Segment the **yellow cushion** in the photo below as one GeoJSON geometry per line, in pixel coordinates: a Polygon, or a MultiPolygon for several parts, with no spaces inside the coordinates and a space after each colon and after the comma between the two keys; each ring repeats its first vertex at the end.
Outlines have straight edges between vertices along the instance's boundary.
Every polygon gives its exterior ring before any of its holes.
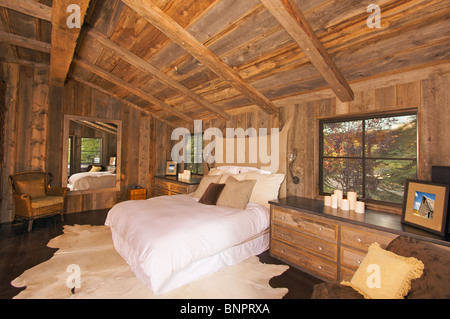
{"type": "Polygon", "coordinates": [[[89,172],[100,172],[102,168],[99,166],[92,166],[89,172]]]}
{"type": "Polygon", "coordinates": [[[48,196],[40,198],[32,199],[31,202],[32,209],[36,209],[44,207],[46,207],[63,203],[63,197],[61,196],[48,196]]]}
{"type": "Polygon", "coordinates": [[[39,178],[37,179],[31,180],[17,181],[16,184],[17,192],[21,194],[28,194],[31,198],[31,199],[35,198],[46,197],[45,182],[44,178],[39,178]]]}
{"type": "Polygon", "coordinates": [[[421,261],[413,257],[406,257],[400,256],[394,253],[381,248],[378,243],[373,243],[369,248],[367,254],[352,278],[350,282],[341,281],[341,284],[353,287],[357,291],[363,295],[367,299],[403,299],[408,293],[411,288],[411,281],[421,277],[423,273],[424,265],[421,261]]]}

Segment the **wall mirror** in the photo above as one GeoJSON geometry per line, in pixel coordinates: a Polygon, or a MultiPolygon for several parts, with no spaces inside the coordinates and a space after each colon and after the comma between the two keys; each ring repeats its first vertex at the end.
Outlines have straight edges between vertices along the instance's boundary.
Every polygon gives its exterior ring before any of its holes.
{"type": "Polygon", "coordinates": [[[121,121],[89,117],[66,115],[64,119],[62,178],[62,185],[67,185],[70,189],[70,194],[75,194],[91,192],[110,191],[120,191],[121,136],[121,121]]]}

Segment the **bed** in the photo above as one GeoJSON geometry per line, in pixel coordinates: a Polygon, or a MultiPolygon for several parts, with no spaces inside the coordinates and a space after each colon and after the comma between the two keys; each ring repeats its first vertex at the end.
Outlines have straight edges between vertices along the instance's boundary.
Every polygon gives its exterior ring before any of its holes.
{"type": "Polygon", "coordinates": [[[106,172],[101,171],[99,172],[88,172],[78,173],[71,175],[68,181],[68,188],[72,191],[90,190],[95,189],[112,188],[116,187],[116,173],[106,172]]]}
{"type": "MultiPolygon", "coordinates": [[[[146,200],[127,201],[116,204],[108,213],[105,224],[110,227],[115,249],[130,266],[135,275],[150,289],[156,294],[160,295],[227,266],[237,264],[252,256],[258,255],[269,248],[270,209],[268,201],[276,198],[283,193],[285,182],[285,172],[269,172],[242,164],[238,167],[224,165],[211,169],[208,175],[203,177],[197,190],[191,194],[154,197],[146,200]],[[211,193],[211,185],[224,187],[215,202],[205,204],[205,196],[211,193]]],[[[286,159],[284,151],[280,157],[286,159]]],[[[285,165],[280,165],[281,169],[285,171],[285,165]]]]}
{"type": "Polygon", "coordinates": [[[111,228],[115,249],[130,266],[135,275],[150,289],[156,294],[162,294],[185,284],[200,277],[216,271],[225,266],[237,264],[251,256],[257,255],[268,249],[269,239],[267,230],[270,223],[270,217],[269,210],[262,206],[250,203],[244,211],[234,208],[207,205],[198,203],[198,198],[188,195],[158,196],[147,200],[123,202],[114,206],[108,214],[105,224],[111,228]]]}

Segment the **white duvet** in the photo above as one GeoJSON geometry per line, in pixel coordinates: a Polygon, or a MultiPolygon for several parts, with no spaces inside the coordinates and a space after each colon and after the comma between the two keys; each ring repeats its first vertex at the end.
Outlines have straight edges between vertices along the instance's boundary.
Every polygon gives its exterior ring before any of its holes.
{"type": "MultiPolygon", "coordinates": [[[[250,202],[245,210],[198,203],[198,198],[187,195],[175,195],[155,197],[147,200],[127,201],[117,204],[109,211],[105,224],[111,228],[115,248],[130,266],[132,270],[142,282],[156,294],[163,293],[183,283],[184,278],[181,283],[171,282],[172,277],[184,269],[191,269],[195,272],[197,267],[204,267],[205,261],[210,257],[220,255],[220,258],[229,258],[230,247],[238,245],[268,228],[270,223],[269,209],[250,202]]],[[[238,255],[243,253],[241,248],[236,250],[238,255]]],[[[217,267],[213,265],[210,271],[215,271],[217,267]]],[[[204,274],[209,270],[200,270],[204,274]]],[[[212,263],[217,265],[217,260],[212,263]]]]}
{"type": "Polygon", "coordinates": [[[71,191],[82,190],[86,190],[106,188],[116,188],[116,174],[108,172],[84,172],[82,173],[78,173],[71,175],[68,181],[68,186],[71,191]]]}

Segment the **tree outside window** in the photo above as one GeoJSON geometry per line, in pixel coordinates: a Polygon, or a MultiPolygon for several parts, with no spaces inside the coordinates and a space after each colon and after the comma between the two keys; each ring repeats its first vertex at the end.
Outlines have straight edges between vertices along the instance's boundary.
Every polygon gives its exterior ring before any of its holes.
{"type": "Polygon", "coordinates": [[[187,153],[185,161],[185,169],[191,171],[191,174],[203,175],[204,170],[203,169],[203,151],[204,145],[203,134],[198,133],[187,136],[185,140],[187,141],[186,150],[187,153]]]}
{"type": "Polygon", "coordinates": [[[102,152],[102,139],[100,138],[81,138],[81,164],[83,165],[96,164],[101,164],[102,152]]]}
{"type": "Polygon", "coordinates": [[[388,116],[368,117],[342,120],[326,120],[320,122],[321,132],[320,188],[321,194],[330,194],[336,189],[341,189],[345,192],[354,191],[358,192],[358,197],[369,200],[393,203],[402,203],[404,187],[406,179],[415,179],[417,175],[417,115],[412,113],[388,116]]]}

